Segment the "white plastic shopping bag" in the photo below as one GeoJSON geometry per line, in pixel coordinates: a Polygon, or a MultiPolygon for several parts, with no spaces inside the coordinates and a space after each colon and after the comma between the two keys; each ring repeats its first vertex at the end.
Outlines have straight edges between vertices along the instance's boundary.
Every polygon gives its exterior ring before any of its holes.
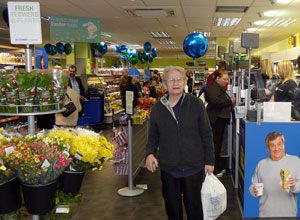
{"type": "Polygon", "coordinates": [[[218,178],[214,175],[213,174],[209,175],[207,174],[203,183],[201,191],[201,197],[203,210],[204,220],[214,220],[217,218],[226,210],[227,206],[227,192],[225,188],[218,178]]]}

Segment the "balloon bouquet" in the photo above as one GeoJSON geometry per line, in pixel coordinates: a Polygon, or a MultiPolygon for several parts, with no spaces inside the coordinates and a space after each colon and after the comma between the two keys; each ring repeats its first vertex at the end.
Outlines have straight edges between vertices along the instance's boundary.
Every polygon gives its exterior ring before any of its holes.
{"type": "Polygon", "coordinates": [[[58,52],[60,54],[66,53],[64,54],[68,55],[71,54],[72,50],[72,47],[70,43],[66,43],[64,46],[63,43],[59,42],[55,45],[49,44],[50,43],[45,44],[45,46],[44,47],[47,53],[48,54],[53,56],[54,55],[58,52]]]}
{"type": "Polygon", "coordinates": [[[154,48],[151,49],[152,46],[150,42],[146,42],[144,45],[144,51],[137,52],[136,49],[129,49],[127,45],[123,45],[119,46],[117,44],[114,48],[114,49],[117,54],[121,54],[121,60],[126,66],[127,64],[136,65],[139,60],[141,64],[150,63],[152,63],[154,59],[157,55],[157,50],[158,49],[154,48]]]}

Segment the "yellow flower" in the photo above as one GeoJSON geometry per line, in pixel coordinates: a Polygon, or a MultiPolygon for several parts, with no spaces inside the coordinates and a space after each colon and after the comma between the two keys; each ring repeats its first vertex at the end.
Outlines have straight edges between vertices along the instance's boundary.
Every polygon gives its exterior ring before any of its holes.
{"type": "Polygon", "coordinates": [[[0,170],[5,171],[6,171],[7,168],[3,165],[1,167],[0,165],[0,170]]]}

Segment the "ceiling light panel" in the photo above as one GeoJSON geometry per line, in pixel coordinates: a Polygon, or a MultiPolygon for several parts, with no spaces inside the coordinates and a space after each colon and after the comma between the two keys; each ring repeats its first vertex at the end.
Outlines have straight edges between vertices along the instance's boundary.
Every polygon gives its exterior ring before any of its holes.
{"type": "Polygon", "coordinates": [[[218,18],[214,18],[213,24],[216,26],[237,26],[241,20],[241,18],[224,18],[220,17],[218,18]]]}
{"type": "Polygon", "coordinates": [[[167,49],[176,50],[181,49],[177,46],[166,46],[167,49]]]}
{"type": "Polygon", "coordinates": [[[279,11],[267,11],[262,14],[267,17],[271,17],[275,16],[278,12],[279,11]]]}
{"type": "Polygon", "coordinates": [[[271,26],[273,27],[277,26],[282,27],[286,27],[291,24],[297,21],[297,20],[295,17],[294,19],[292,18],[284,19],[286,18],[276,18],[272,19],[265,23],[264,26],[271,27],[271,26]]]}
{"type": "Polygon", "coordinates": [[[156,39],[171,39],[171,36],[166,32],[149,32],[150,36],[151,36],[156,39]]]}
{"type": "Polygon", "coordinates": [[[159,43],[164,45],[166,44],[173,45],[177,43],[174,41],[163,40],[159,40],[159,43]]]}
{"type": "Polygon", "coordinates": [[[275,0],[276,3],[281,4],[288,4],[293,0],[275,0]]]}
{"type": "Polygon", "coordinates": [[[245,13],[248,9],[248,7],[242,6],[217,6],[216,8],[216,12],[220,12],[233,13],[245,13]]]}

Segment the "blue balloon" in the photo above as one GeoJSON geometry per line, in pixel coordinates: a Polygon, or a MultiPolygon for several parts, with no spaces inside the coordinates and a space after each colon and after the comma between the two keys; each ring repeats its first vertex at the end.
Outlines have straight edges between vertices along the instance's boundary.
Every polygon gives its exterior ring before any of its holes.
{"type": "Polygon", "coordinates": [[[157,49],[156,48],[152,48],[151,53],[151,55],[154,59],[157,55],[157,49]]]}
{"type": "Polygon", "coordinates": [[[121,49],[120,46],[116,45],[115,45],[114,49],[117,54],[120,54],[121,53],[121,49]]]}
{"type": "Polygon", "coordinates": [[[46,49],[47,54],[53,54],[54,50],[54,49],[53,45],[52,45],[48,43],[49,44],[44,45],[45,51],[46,49]]]}
{"type": "Polygon", "coordinates": [[[103,41],[102,43],[101,41],[100,46],[98,49],[99,53],[102,55],[104,55],[107,51],[107,46],[103,41]]]}
{"type": "Polygon", "coordinates": [[[5,22],[7,23],[7,24],[9,28],[9,21],[8,8],[5,8],[2,13],[2,16],[5,22]]]}
{"type": "Polygon", "coordinates": [[[122,52],[127,52],[128,50],[128,46],[126,45],[121,45],[120,50],[122,52]]]}
{"type": "Polygon", "coordinates": [[[145,42],[144,45],[144,49],[146,52],[150,52],[151,48],[152,47],[150,42],[145,42]]]}
{"type": "Polygon", "coordinates": [[[190,33],[185,39],[183,43],[183,48],[185,53],[189,56],[195,59],[196,58],[198,58],[202,56],[207,52],[208,46],[208,42],[207,38],[203,35],[199,33],[190,33]]]}
{"type": "Polygon", "coordinates": [[[131,56],[132,55],[136,55],[136,49],[129,49],[128,51],[128,55],[131,56]]]}
{"type": "Polygon", "coordinates": [[[57,51],[59,54],[63,54],[64,52],[64,47],[63,43],[59,42],[56,44],[57,51]]]}

